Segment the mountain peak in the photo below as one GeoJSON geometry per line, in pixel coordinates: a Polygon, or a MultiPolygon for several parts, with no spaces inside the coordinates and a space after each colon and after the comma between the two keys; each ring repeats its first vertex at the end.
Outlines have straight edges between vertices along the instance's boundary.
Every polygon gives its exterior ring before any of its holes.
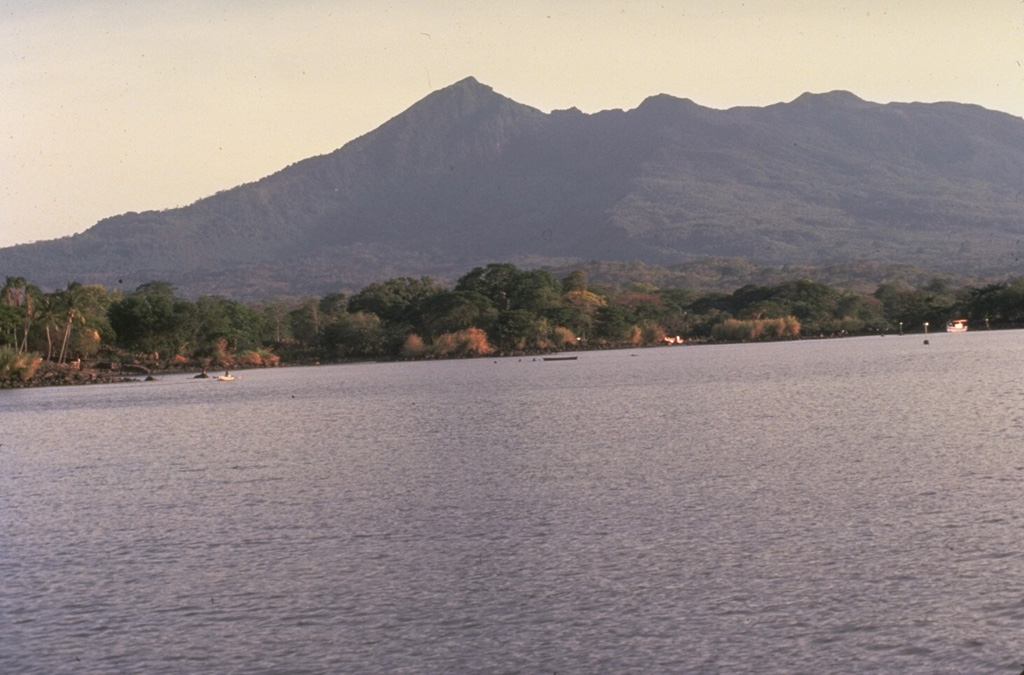
{"type": "Polygon", "coordinates": [[[476,114],[482,110],[515,109],[532,109],[494,91],[492,87],[481,83],[473,77],[469,76],[431,93],[408,109],[408,113],[450,116],[463,117],[476,114]]]}
{"type": "Polygon", "coordinates": [[[638,109],[643,108],[672,108],[676,109],[695,108],[700,106],[690,99],[677,97],[664,93],[648,97],[642,101],[638,109]]]}
{"type": "Polygon", "coordinates": [[[381,126],[328,155],[299,162],[278,173],[175,210],[119,215],[68,239],[0,249],[0,271],[53,289],[69,280],[130,287],[155,279],[170,281],[190,295],[304,295],[352,289],[392,276],[448,276],[493,261],[640,260],[647,264],[675,265],[701,256],[743,258],[760,265],[823,264],[861,260],[921,265],[943,272],[1001,275],[1018,272],[1024,217],[1017,167],[1024,166],[1024,120],[959,104],[881,106],[844,91],[810,94],[765,108],[717,110],[666,94],[649,97],[635,109],[585,114],[573,109],[549,114],[511,100],[469,76],[432,93],[381,126]]]}
{"type": "Polygon", "coordinates": [[[845,107],[863,107],[870,104],[869,102],[848,91],[842,90],[834,90],[823,93],[815,93],[807,92],[794,99],[793,104],[806,105],[821,105],[845,107]]]}
{"type": "Polygon", "coordinates": [[[461,88],[465,89],[480,88],[491,91],[494,89],[487,85],[480,83],[474,76],[468,76],[442,89],[452,89],[461,88]]]}
{"type": "Polygon", "coordinates": [[[441,88],[426,96],[423,100],[428,100],[434,98],[465,98],[478,99],[490,97],[507,98],[496,93],[492,87],[482,83],[472,76],[468,76],[451,84],[441,88]]]}
{"type": "Polygon", "coordinates": [[[675,97],[664,93],[645,98],[636,109],[637,113],[644,117],[658,119],[665,121],[673,120],[683,115],[692,115],[698,111],[702,110],[702,107],[690,99],[675,97]]]}

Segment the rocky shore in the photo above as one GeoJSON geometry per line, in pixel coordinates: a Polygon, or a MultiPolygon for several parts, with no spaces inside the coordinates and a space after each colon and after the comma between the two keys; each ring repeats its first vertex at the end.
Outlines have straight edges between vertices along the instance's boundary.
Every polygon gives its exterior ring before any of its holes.
{"type": "Polygon", "coordinates": [[[76,362],[60,365],[44,360],[31,376],[25,379],[17,378],[0,380],[0,389],[26,388],[90,384],[103,384],[121,382],[134,382],[162,374],[187,372],[204,370],[200,363],[189,362],[169,364],[149,363],[84,362],[76,362]]]}

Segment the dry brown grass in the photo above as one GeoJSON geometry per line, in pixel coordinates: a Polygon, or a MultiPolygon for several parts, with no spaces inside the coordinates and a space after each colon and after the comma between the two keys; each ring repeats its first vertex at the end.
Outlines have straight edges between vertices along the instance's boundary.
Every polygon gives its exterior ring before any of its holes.
{"type": "Polygon", "coordinates": [[[237,353],[235,357],[236,365],[242,367],[255,367],[263,365],[263,359],[260,353],[252,350],[248,350],[237,353]]]}
{"type": "Polygon", "coordinates": [[[560,326],[556,326],[552,331],[552,342],[556,347],[575,346],[577,343],[577,336],[568,328],[560,326]]]}
{"type": "Polygon", "coordinates": [[[17,353],[14,349],[7,347],[0,347],[0,380],[7,379],[11,380],[18,379],[25,381],[30,379],[35,375],[43,360],[37,353],[17,353]]]}
{"type": "Polygon", "coordinates": [[[434,353],[439,356],[459,355],[470,356],[475,355],[479,356],[491,354],[497,350],[489,342],[486,334],[483,330],[474,327],[451,333],[445,333],[435,340],[433,347],[434,353]]]}
{"type": "Polygon", "coordinates": [[[408,336],[405,341],[402,348],[402,356],[409,358],[418,358],[427,354],[429,350],[421,337],[417,334],[413,333],[408,336]]]}

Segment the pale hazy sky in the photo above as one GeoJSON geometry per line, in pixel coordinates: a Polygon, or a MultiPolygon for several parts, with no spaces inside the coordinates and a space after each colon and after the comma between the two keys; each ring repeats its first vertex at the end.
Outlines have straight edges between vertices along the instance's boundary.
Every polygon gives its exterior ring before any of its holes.
{"type": "Polygon", "coordinates": [[[802,93],[845,89],[873,102],[959,100],[1024,117],[1024,1],[1020,0],[763,0],[563,0],[469,1],[429,0],[0,0],[0,247],[83,232],[104,217],[130,211],[172,208],[272,173],[296,161],[332,151],[385,122],[431,92],[470,75],[516,101],[547,111],[575,106],[588,113],[611,108],[632,109],[650,95],[665,93],[716,108],[790,101],[802,93]]]}

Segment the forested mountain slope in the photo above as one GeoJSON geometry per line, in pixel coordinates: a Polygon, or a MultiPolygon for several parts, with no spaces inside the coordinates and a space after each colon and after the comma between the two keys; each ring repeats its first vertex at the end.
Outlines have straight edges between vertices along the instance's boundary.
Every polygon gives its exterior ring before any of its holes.
{"type": "Polygon", "coordinates": [[[715,110],[665,95],[650,97],[634,110],[584,114],[574,109],[547,114],[513,101],[469,78],[433,93],[387,123],[330,154],[301,161],[259,181],[229,189],[179,209],[111,216],[78,236],[0,249],[0,275],[20,275],[51,289],[72,280],[130,287],[155,279],[171,281],[187,294],[221,294],[243,299],[355,289],[373,281],[402,275],[454,278],[477,264],[507,260],[523,266],[562,265],[585,260],[632,261],[669,267],[709,257],[742,258],[759,265],[905,264],[958,274],[1020,274],[1024,218],[1024,120],[968,104],[868,103],[849,93],[806,94],[791,102],[762,108],[715,110]]]}

